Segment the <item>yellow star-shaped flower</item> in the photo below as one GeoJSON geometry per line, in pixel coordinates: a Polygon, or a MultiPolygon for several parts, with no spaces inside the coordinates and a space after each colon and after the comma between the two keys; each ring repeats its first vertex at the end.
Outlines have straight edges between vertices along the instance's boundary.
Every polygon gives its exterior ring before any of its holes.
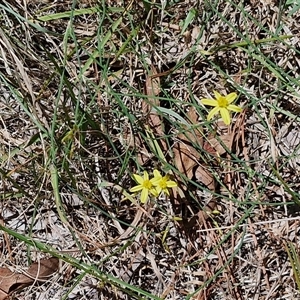
{"type": "Polygon", "coordinates": [[[222,95],[215,91],[214,90],[215,99],[202,99],[200,100],[202,104],[212,106],[214,107],[209,113],[207,117],[208,120],[212,119],[212,117],[216,114],[220,112],[221,116],[223,120],[226,125],[229,125],[231,121],[229,111],[240,112],[243,110],[238,106],[231,104],[237,97],[237,93],[231,93],[226,96],[222,96],[222,95]]]}
{"type": "Polygon", "coordinates": [[[168,195],[170,195],[168,188],[176,187],[178,184],[174,181],[170,180],[170,176],[168,174],[164,176],[162,176],[160,172],[158,170],[154,170],[154,173],[153,171],[155,181],[153,183],[159,195],[162,191],[163,192],[168,195]]]}
{"type": "Polygon", "coordinates": [[[148,172],[144,171],[144,175],[143,177],[139,175],[135,174],[133,174],[134,181],[135,180],[138,184],[130,189],[130,193],[131,192],[135,193],[141,191],[141,197],[140,199],[141,203],[146,203],[149,193],[150,193],[155,197],[157,197],[159,194],[154,184],[158,179],[156,178],[149,179],[149,175],[148,172]]]}

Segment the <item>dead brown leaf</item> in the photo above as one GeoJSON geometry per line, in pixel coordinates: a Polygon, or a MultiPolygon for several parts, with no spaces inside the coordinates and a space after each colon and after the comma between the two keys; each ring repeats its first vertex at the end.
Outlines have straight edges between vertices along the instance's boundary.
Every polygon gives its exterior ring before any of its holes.
{"type": "MultiPolygon", "coordinates": [[[[16,282],[15,273],[6,268],[0,268],[0,291],[5,292],[7,297],[12,285],[16,282]]],[[[4,299],[5,298],[0,298],[0,299],[4,299]]]]}
{"type": "MultiPolygon", "coordinates": [[[[148,114],[148,122],[149,126],[155,137],[160,137],[164,136],[164,131],[161,118],[156,112],[151,109],[160,105],[159,100],[157,97],[161,91],[160,84],[160,78],[158,73],[155,67],[151,64],[151,73],[147,76],[146,81],[145,88],[145,92],[147,96],[147,100],[143,101],[142,105],[142,109],[146,116],[148,114]]],[[[162,139],[160,139],[160,145],[165,152],[167,149],[165,141],[162,139]]]]}
{"type": "Polygon", "coordinates": [[[226,151],[224,147],[222,146],[222,142],[229,150],[231,147],[233,134],[231,133],[229,134],[223,135],[218,137],[218,139],[217,139],[214,137],[209,138],[207,141],[204,141],[203,148],[205,150],[211,154],[215,156],[219,156],[224,154],[226,151]]]}
{"type": "Polygon", "coordinates": [[[47,259],[43,259],[38,262],[32,264],[26,272],[22,274],[21,273],[13,272],[6,268],[0,268],[0,300],[4,300],[12,293],[16,291],[24,288],[35,283],[37,281],[45,281],[57,271],[59,266],[59,260],[54,257],[47,259]]]}
{"type": "MultiPolygon", "coordinates": [[[[145,94],[148,96],[146,100],[142,101],[142,111],[145,117],[145,122],[153,135],[155,137],[159,136],[162,137],[164,133],[160,116],[151,108],[159,106],[159,101],[157,97],[160,92],[160,79],[157,72],[156,68],[151,64],[151,70],[146,78],[145,89],[145,94]]],[[[128,133],[125,135],[128,145],[133,148],[137,151],[137,160],[141,166],[149,161],[153,157],[152,153],[148,151],[142,136],[138,134],[134,136],[130,133],[128,133]]],[[[160,142],[162,149],[166,149],[165,143],[161,138],[160,142]]]]}
{"type": "Polygon", "coordinates": [[[5,300],[8,296],[8,294],[1,290],[0,291],[0,300],[5,300]]]}
{"type": "Polygon", "coordinates": [[[147,75],[145,88],[146,90],[146,94],[148,97],[149,102],[154,104],[157,105],[158,103],[158,101],[156,97],[158,96],[161,90],[160,87],[160,76],[154,76],[158,74],[158,73],[156,69],[152,64],[151,67],[151,71],[149,75],[148,77],[147,75]]]}
{"type": "Polygon", "coordinates": [[[53,275],[58,269],[59,265],[59,261],[57,258],[53,257],[48,259],[43,259],[38,262],[32,264],[29,268],[26,274],[27,275],[36,280],[41,281],[45,281],[49,279],[49,277],[53,275]]]}
{"type": "Polygon", "coordinates": [[[130,128],[128,127],[124,130],[123,137],[124,141],[129,148],[136,150],[137,160],[140,166],[145,164],[152,158],[153,154],[148,151],[144,144],[144,140],[142,138],[139,134],[134,134],[132,133],[130,128]]]}
{"type": "MultiPolygon", "coordinates": [[[[193,143],[199,144],[200,148],[203,144],[203,138],[200,129],[187,128],[185,125],[185,132],[179,134],[177,138],[179,140],[175,144],[173,149],[174,155],[174,161],[178,171],[186,175],[190,180],[193,176],[193,168],[198,165],[198,161],[200,156],[198,151],[193,147],[193,143]]],[[[192,107],[189,112],[188,115],[191,124],[196,124],[197,120],[197,114],[194,108],[192,107]]]]}
{"type": "MultiPolygon", "coordinates": [[[[178,135],[178,141],[174,146],[173,150],[174,154],[174,158],[175,164],[179,172],[184,174],[190,179],[195,175],[197,179],[208,187],[209,189],[214,190],[214,180],[212,175],[207,168],[203,167],[199,162],[200,158],[200,152],[192,145],[196,144],[198,147],[203,148],[203,137],[202,133],[201,128],[193,128],[190,125],[190,129],[186,127],[186,131],[178,135]]],[[[199,122],[197,120],[198,116],[196,111],[194,107],[192,107],[189,112],[188,115],[191,125],[195,125],[199,122]]]]}
{"type": "Polygon", "coordinates": [[[205,166],[199,165],[198,166],[195,171],[195,176],[198,181],[203,183],[209,189],[213,191],[215,190],[215,183],[214,178],[210,171],[205,166]]]}

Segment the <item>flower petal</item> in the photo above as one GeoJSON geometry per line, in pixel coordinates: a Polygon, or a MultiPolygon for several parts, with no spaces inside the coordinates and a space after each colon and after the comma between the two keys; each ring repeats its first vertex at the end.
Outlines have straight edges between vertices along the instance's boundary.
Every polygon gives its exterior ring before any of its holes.
{"type": "Polygon", "coordinates": [[[230,124],[230,116],[229,112],[227,108],[221,108],[220,110],[221,116],[225,124],[228,125],[230,124]]]}
{"type": "Polygon", "coordinates": [[[133,176],[132,174],[133,178],[137,183],[142,184],[144,180],[143,177],[139,176],[141,175],[133,174],[133,176]]]}
{"type": "Polygon", "coordinates": [[[153,172],[154,176],[154,177],[158,177],[161,178],[162,176],[160,172],[156,169],[155,168],[153,172]]]}
{"type": "Polygon", "coordinates": [[[155,170],[153,171],[154,175],[154,179],[153,177],[150,181],[152,184],[153,185],[158,185],[158,182],[162,179],[162,175],[161,174],[158,170],[155,170]]]}
{"type": "Polygon", "coordinates": [[[218,99],[222,97],[221,94],[216,91],[213,91],[216,99],[218,100],[218,99]]]}
{"type": "Polygon", "coordinates": [[[149,180],[149,175],[147,171],[144,171],[144,178],[143,179],[144,181],[149,180]]]}
{"type": "Polygon", "coordinates": [[[146,188],[142,189],[141,196],[141,200],[140,198],[142,204],[146,203],[148,196],[148,189],[144,189],[146,188]]]}
{"type": "Polygon", "coordinates": [[[178,184],[174,181],[169,180],[169,181],[166,182],[168,188],[170,188],[178,186],[178,184]]]}
{"type": "Polygon", "coordinates": [[[156,188],[152,188],[149,190],[151,194],[155,197],[158,197],[159,193],[158,194],[157,186],[156,188]]]}
{"type": "Polygon", "coordinates": [[[129,190],[132,194],[133,193],[137,192],[143,189],[143,186],[142,185],[138,185],[133,187],[129,190]]]}
{"type": "Polygon", "coordinates": [[[238,112],[242,112],[243,109],[238,106],[234,105],[230,104],[232,105],[228,105],[227,109],[231,111],[238,112]]]}
{"type": "Polygon", "coordinates": [[[210,99],[202,99],[200,100],[203,105],[216,106],[218,106],[218,102],[216,100],[210,99]]]}
{"type": "Polygon", "coordinates": [[[169,196],[170,196],[170,193],[168,189],[164,189],[164,193],[169,196]]]}
{"type": "Polygon", "coordinates": [[[211,118],[220,111],[220,107],[214,107],[209,113],[207,117],[207,120],[213,119],[211,118]]]}
{"type": "Polygon", "coordinates": [[[158,195],[161,193],[162,189],[162,187],[158,185],[157,187],[156,185],[156,190],[158,195]]]}
{"type": "Polygon", "coordinates": [[[226,99],[229,105],[231,103],[237,98],[237,94],[235,93],[231,93],[226,96],[226,99]]]}

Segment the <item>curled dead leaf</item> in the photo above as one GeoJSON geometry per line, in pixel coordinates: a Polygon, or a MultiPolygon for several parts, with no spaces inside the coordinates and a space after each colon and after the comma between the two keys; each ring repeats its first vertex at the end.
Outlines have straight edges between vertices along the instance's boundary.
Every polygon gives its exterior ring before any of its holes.
{"type": "Polygon", "coordinates": [[[59,265],[59,261],[57,258],[53,257],[48,259],[43,259],[38,262],[32,264],[29,268],[26,273],[26,275],[36,280],[41,281],[45,281],[49,279],[49,277],[53,275],[58,269],[59,265]]]}
{"type": "Polygon", "coordinates": [[[28,268],[27,272],[22,273],[13,272],[6,268],[0,268],[0,300],[4,300],[11,294],[16,291],[24,288],[37,282],[42,282],[46,281],[58,270],[59,266],[59,262],[58,258],[53,257],[48,259],[42,259],[39,261],[34,263],[28,268]]]}
{"type": "MultiPolygon", "coordinates": [[[[10,290],[11,286],[15,283],[16,279],[15,277],[15,273],[6,268],[0,268],[0,290],[2,293],[6,293],[6,297],[7,296],[10,290]]],[[[0,299],[2,299],[1,297],[0,299]]]]}

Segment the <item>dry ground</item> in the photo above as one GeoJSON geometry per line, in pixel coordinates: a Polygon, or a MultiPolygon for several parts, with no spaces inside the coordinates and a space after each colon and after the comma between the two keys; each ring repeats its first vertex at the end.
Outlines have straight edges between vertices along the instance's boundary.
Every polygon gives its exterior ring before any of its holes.
{"type": "Polygon", "coordinates": [[[299,243],[300,157],[299,43],[300,19],[296,1],[289,5],[281,1],[151,1],[34,1],[0,1],[0,183],[1,199],[0,206],[2,225],[26,237],[25,241],[5,231],[1,233],[1,267],[21,271],[40,257],[60,256],[60,271],[44,283],[33,284],[12,294],[12,299],[300,299],[288,252],[293,245],[297,254],[299,243]],[[179,183],[178,191],[142,205],[124,198],[124,192],[134,185],[131,175],[154,168],[172,172],[179,183]],[[229,128],[219,121],[206,122],[207,111],[198,100],[212,96],[214,90],[224,93],[236,91],[239,95],[237,103],[245,109],[235,116],[229,128]],[[184,144],[193,154],[190,173],[177,161],[184,144]],[[52,253],[39,244],[33,247],[30,238],[53,247],[58,253],[52,253]],[[184,138],[190,130],[195,130],[197,138],[184,138]],[[85,269],[85,264],[93,266],[98,272],[85,269]],[[154,148],[159,145],[163,158],[154,148]],[[79,259],[77,265],[71,258],[79,259]],[[150,107],[158,107],[155,113],[150,107]]]}

